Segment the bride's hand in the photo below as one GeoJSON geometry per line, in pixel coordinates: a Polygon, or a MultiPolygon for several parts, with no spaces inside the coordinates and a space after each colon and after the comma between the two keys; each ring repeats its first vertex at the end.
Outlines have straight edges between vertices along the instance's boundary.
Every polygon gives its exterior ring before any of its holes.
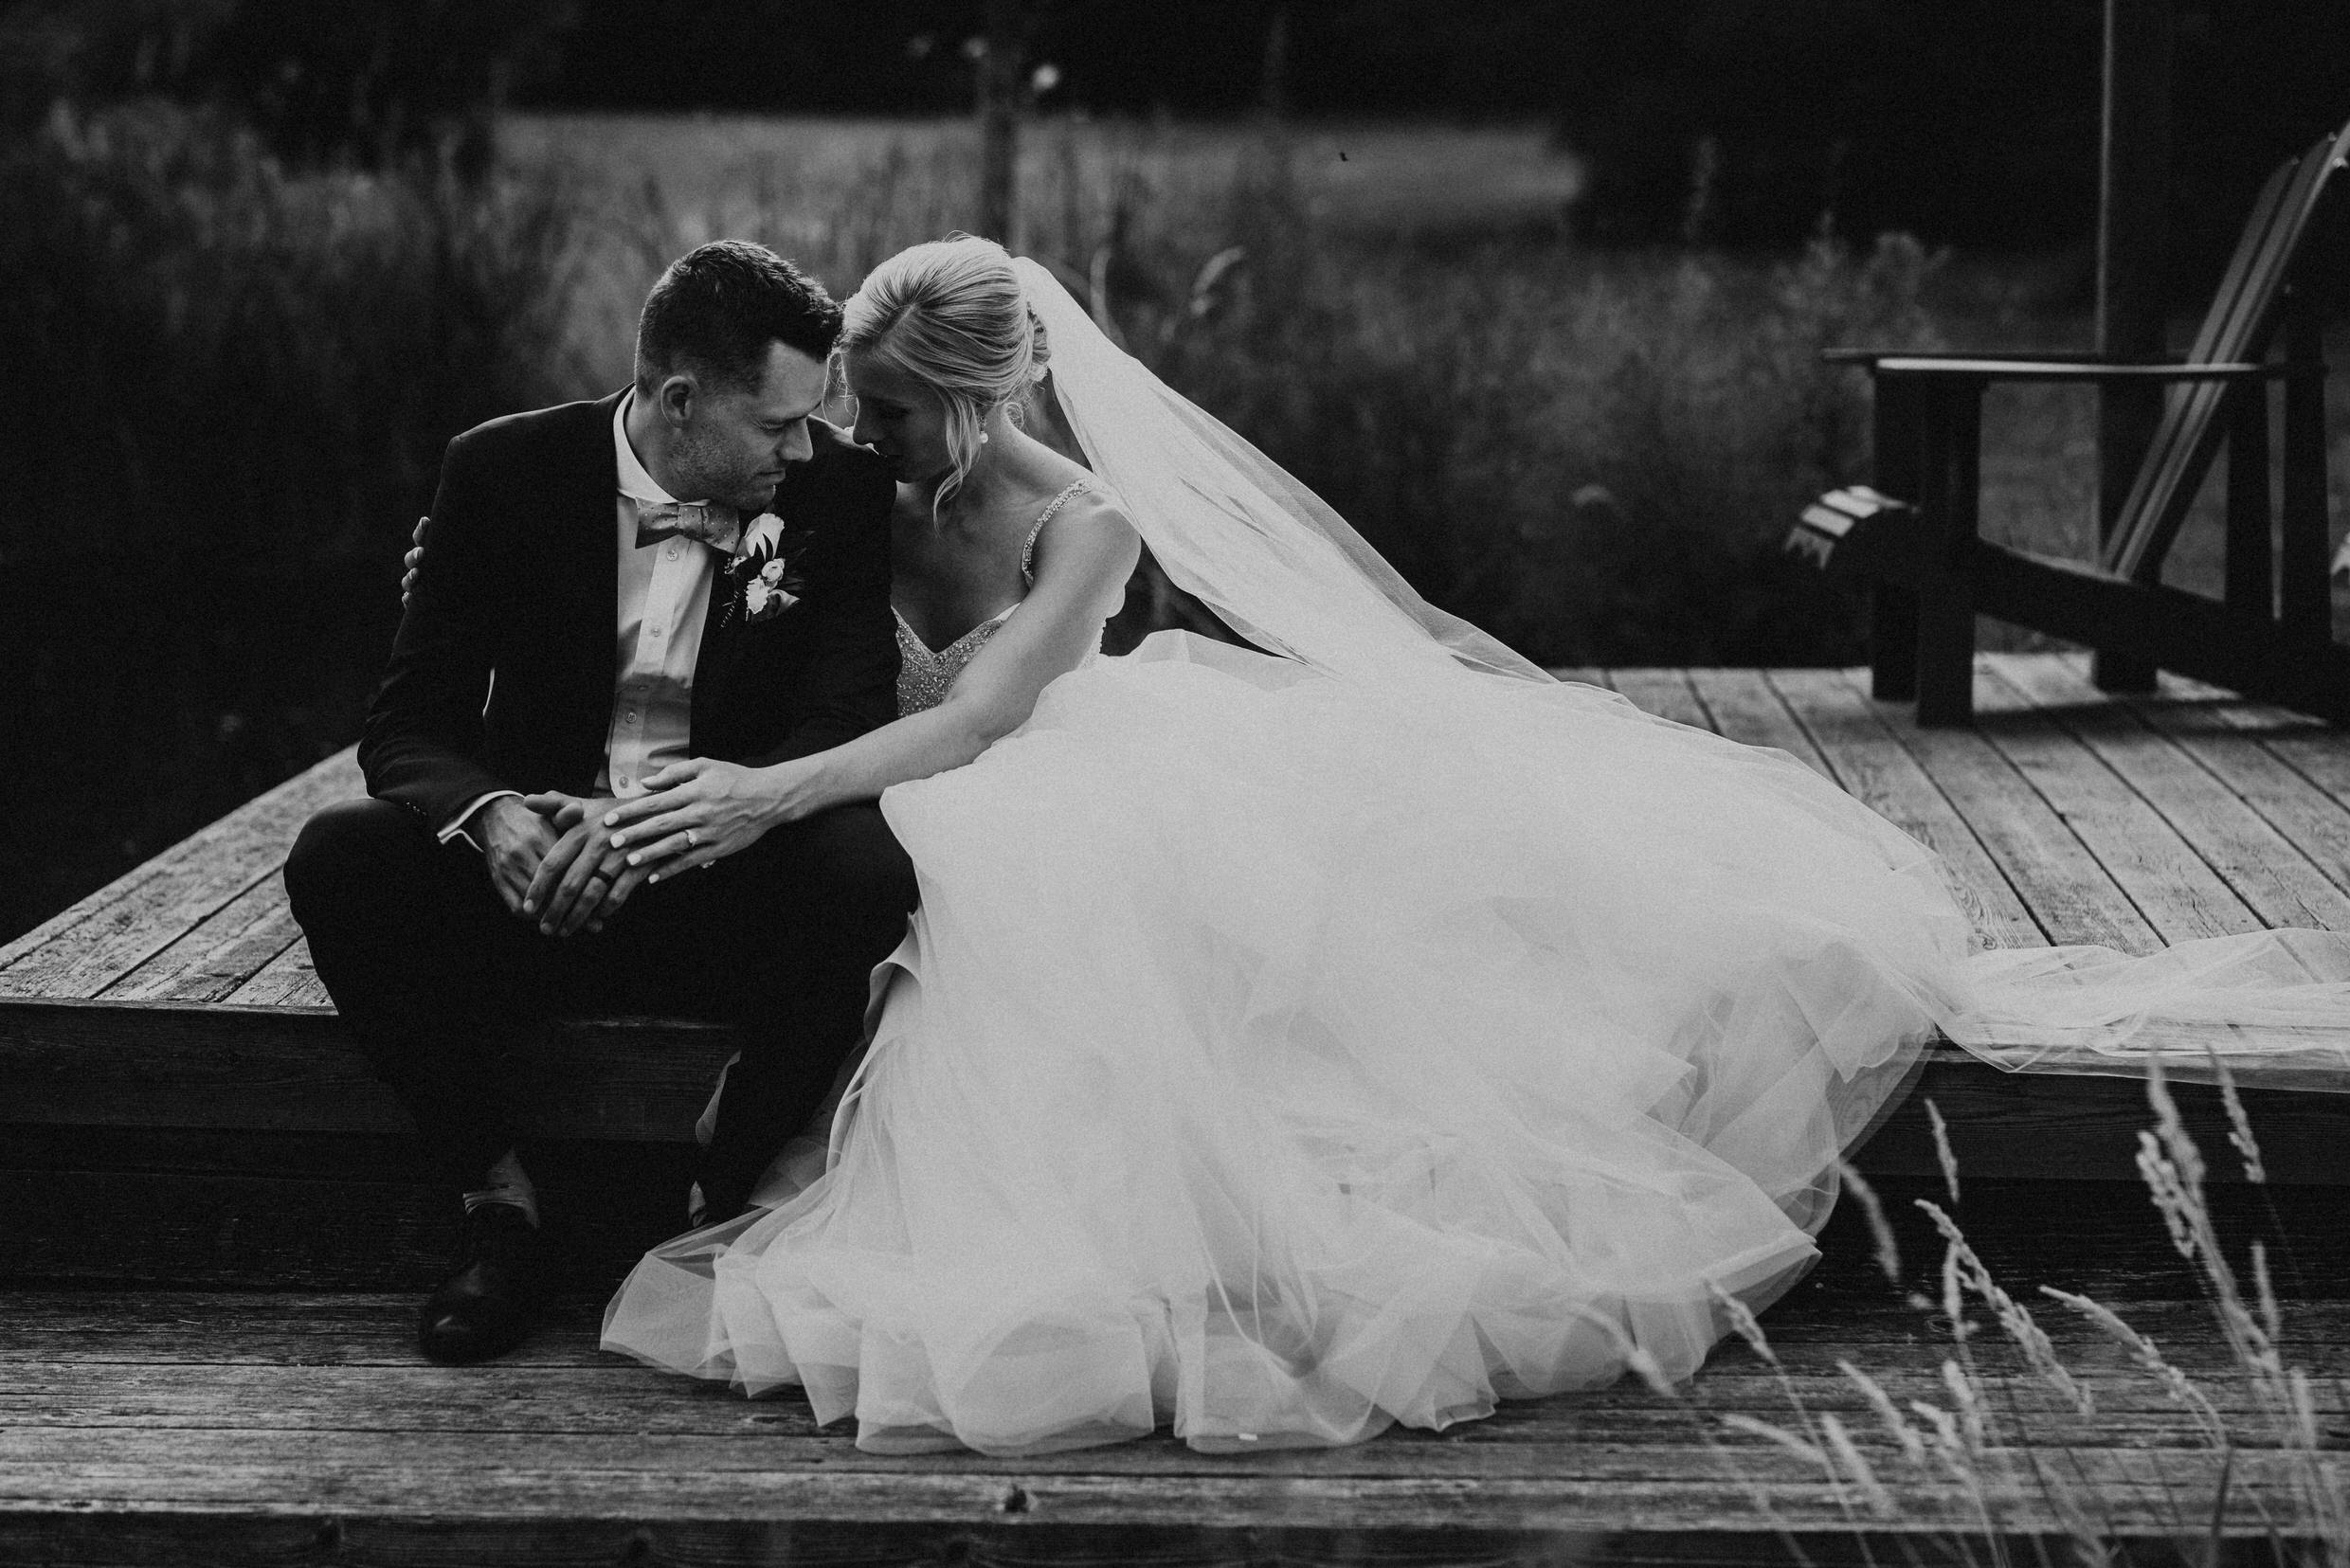
{"type": "Polygon", "coordinates": [[[625,850],[625,864],[650,881],[659,881],[746,849],[772,827],[793,816],[791,784],[799,772],[791,763],[761,769],[711,758],[693,758],[665,766],[643,780],[649,793],[619,804],[602,818],[615,847],[625,850]]]}

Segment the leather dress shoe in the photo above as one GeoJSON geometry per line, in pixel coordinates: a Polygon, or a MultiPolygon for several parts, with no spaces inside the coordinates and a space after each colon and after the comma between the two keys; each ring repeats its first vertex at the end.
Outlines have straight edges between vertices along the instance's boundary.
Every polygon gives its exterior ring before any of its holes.
{"type": "Polygon", "coordinates": [[[517,1347],[534,1327],[544,1294],[542,1236],[520,1206],[494,1201],[478,1206],[466,1214],[453,1273],[425,1300],[419,1321],[419,1343],[426,1358],[442,1364],[465,1364],[493,1359],[517,1347]]]}

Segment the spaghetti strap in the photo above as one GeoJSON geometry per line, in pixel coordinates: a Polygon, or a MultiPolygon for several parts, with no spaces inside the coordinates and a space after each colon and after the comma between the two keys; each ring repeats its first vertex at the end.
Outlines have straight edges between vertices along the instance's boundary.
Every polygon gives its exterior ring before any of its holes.
{"type": "Polygon", "coordinates": [[[1034,577],[1032,567],[1034,549],[1042,530],[1067,502],[1089,486],[1091,478],[1082,477],[1068,485],[1052,498],[1043,509],[1024,542],[1021,564],[1021,571],[1024,584],[1033,586],[1034,577]]]}

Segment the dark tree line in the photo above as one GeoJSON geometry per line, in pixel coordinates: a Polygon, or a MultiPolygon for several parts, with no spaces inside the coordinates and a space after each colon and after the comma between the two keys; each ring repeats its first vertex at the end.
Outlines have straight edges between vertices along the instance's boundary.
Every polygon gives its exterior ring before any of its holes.
{"type": "MultiPolygon", "coordinates": [[[[1203,116],[1249,113],[1272,99],[1296,115],[1541,119],[1592,163],[1594,182],[1574,221],[1597,242],[1786,247],[1830,215],[1844,233],[1907,230],[1934,243],[2008,249],[2080,243],[2093,211],[2101,0],[1207,0],[1160,6],[1119,0],[1023,0],[1029,59],[1058,67],[1039,107],[1203,116]]],[[[19,117],[47,94],[159,90],[230,105],[292,158],[352,157],[372,162],[435,144],[478,157],[487,113],[502,102],[581,109],[957,114],[970,107],[981,0],[18,0],[0,11],[0,101],[19,117]]],[[[2350,113],[2350,5],[2341,0],[2178,0],[2175,212],[2184,266],[2208,265],[2267,167],[2350,113]]]]}

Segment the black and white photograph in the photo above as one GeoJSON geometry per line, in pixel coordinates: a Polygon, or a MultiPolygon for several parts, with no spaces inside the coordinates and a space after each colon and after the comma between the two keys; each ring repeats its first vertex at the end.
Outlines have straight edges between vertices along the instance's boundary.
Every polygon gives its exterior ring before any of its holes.
{"type": "Polygon", "coordinates": [[[28,742],[0,825],[0,1563],[38,1568],[1652,1564],[1869,1568],[2345,1568],[2350,1537],[2350,5],[2301,0],[0,0],[0,733],[28,742]]]}

